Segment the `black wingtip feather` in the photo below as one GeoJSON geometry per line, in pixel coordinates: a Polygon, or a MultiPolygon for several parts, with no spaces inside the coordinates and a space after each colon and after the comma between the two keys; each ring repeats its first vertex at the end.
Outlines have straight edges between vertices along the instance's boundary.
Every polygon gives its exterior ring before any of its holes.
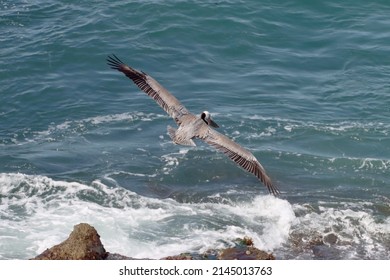
{"type": "Polygon", "coordinates": [[[275,196],[276,197],[280,195],[280,192],[278,188],[273,185],[269,186],[268,187],[269,192],[275,196]]]}
{"type": "Polygon", "coordinates": [[[107,63],[111,68],[119,71],[120,70],[122,65],[124,65],[124,63],[114,54],[112,54],[112,56],[109,55],[106,60],[107,60],[107,63]]]}

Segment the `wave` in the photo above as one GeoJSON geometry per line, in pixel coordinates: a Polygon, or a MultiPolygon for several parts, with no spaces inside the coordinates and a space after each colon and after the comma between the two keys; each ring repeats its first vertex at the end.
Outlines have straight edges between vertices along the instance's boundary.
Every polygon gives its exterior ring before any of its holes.
{"type": "Polygon", "coordinates": [[[272,250],[282,244],[288,237],[289,228],[295,219],[291,206],[287,201],[269,196],[257,196],[246,202],[234,202],[226,199],[224,203],[205,202],[193,203],[181,203],[169,198],[165,199],[158,199],[141,196],[120,187],[109,187],[100,181],[94,181],[90,184],[55,180],[45,176],[13,173],[1,173],[0,178],[1,215],[0,238],[1,258],[6,259],[31,257],[65,239],[74,225],[81,222],[88,222],[97,228],[108,251],[115,252],[135,257],[157,258],[186,251],[202,252],[210,248],[226,246],[226,242],[231,242],[236,238],[245,235],[251,236],[258,246],[266,250],[272,250]]]}
{"type": "Polygon", "coordinates": [[[115,124],[120,125],[128,124],[130,122],[136,123],[139,122],[149,122],[154,120],[167,118],[168,117],[162,114],[137,112],[125,113],[111,114],[91,117],[79,120],[72,120],[61,122],[63,123],[49,125],[47,129],[39,131],[34,131],[29,128],[15,133],[7,138],[1,139],[0,145],[14,144],[15,145],[21,145],[38,142],[51,142],[60,141],[66,137],[79,136],[92,132],[98,134],[107,134],[110,128],[106,126],[115,124]]]}
{"type": "MultiPolygon", "coordinates": [[[[292,228],[290,233],[289,254],[294,253],[291,257],[297,257],[303,259],[319,258],[324,259],[388,259],[390,255],[389,251],[390,247],[390,218],[375,214],[375,205],[370,202],[361,201],[349,202],[328,202],[319,201],[319,205],[314,207],[310,204],[294,205],[294,210],[297,216],[299,222],[298,226],[292,228]]],[[[390,203],[381,207],[390,208],[390,203]]]]}
{"type": "MultiPolygon", "coordinates": [[[[299,259],[326,258],[351,259],[371,259],[389,258],[390,220],[386,215],[378,215],[375,203],[360,201],[321,201],[309,203],[290,203],[286,200],[269,196],[254,196],[250,199],[230,199],[235,193],[221,193],[213,194],[197,202],[180,202],[171,198],[161,199],[142,196],[118,186],[110,187],[98,179],[89,184],[56,180],[45,176],[14,173],[0,173],[0,215],[2,222],[0,226],[0,259],[27,259],[66,239],[74,224],[87,221],[97,229],[107,250],[138,258],[158,258],[183,252],[201,253],[211,248],[223,248],[232,243],[236,237],[251,236],[256,246],[264,250],[273,251],[278,258],[299,259]]],[[[382,208],[390,209],[389,202],[384,201],[382,208]]]]}
{"type": "Polygon", "coordinates": [[[267,123],[274,123],[272,131],[270,132],[277,132],[273,130],[274,129],[280,128],[287,132],[293,132],[299,130],[306,129],[304,130],[310,129],[315,131],[326,132],[333,134],[338,134],[342,132],[355,132],[359,130],[363,132],[374,132],[387,137],[390,133],[390,124],[384,122],[376,121],[355,121],[351,120],[345,121],[323,121],[325,122],[302,120],[293,119],[274,117],[265,117],[260,115],[254,114],[256,115],[245,116],[243,117],[252,120],[260,120],[267,123]]]}

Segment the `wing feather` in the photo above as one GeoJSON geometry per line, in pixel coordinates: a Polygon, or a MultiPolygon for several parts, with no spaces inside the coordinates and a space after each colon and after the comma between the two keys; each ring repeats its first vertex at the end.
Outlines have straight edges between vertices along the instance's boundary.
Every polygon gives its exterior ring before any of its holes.
{"type": "Polygon", "coordinates": [[[113,69],[117,70],[125,74],[129,78],[143,91],[157,102],[176,122],[179,126],[181,123],[181,118],[183,115],[190,114],[188,110],[183,106],[179,100],[174,97],[171,93],[162,86],[155,80],[144,72],[136,70],[122,62],[118,57],[113,54],[112,56],[108,56],[107,60],[107,64],[113,69]]]}
{"type": "Polygon", "coordinates": [[[209,127],[207,134],[203,137],[198,137],[216,149],[222,152],[244,169],[249,172],[253,174],[267,187],[269,192],[276,196],[281,192],[278,189],[272,182],[270,178],[263,167],[254,156],[253,154],[235,142],[224,135],[210,128],[209,127]]]}

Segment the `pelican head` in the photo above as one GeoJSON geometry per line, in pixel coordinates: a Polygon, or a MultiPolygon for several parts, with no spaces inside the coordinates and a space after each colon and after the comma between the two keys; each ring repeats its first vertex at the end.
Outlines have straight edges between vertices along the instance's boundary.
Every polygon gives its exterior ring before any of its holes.
{"type": "Polygon", "coordinates": [[[217,128],[220,127],[211,119],[211,115],[208,111],[204,111],[203,113],[202,111],[201,118],[207,125],[217,128]]]}

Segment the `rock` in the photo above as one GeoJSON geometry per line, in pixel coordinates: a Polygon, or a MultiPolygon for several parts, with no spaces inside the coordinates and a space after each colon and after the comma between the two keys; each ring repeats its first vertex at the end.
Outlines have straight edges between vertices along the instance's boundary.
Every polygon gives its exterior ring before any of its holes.
{"type": "MultiPolygon", "coordinates": [[[[74,226],[74,229],[70,235],[65,241],[48,249],[33,259],[38,260],[135,260],[135,258],[124,256],[119,254],[106,252],[100,240],[100,237],[95,229],[87,223],[82,223],[74,226]]],[[[234,247],[221,250],[217,249],[211,249],[202,254],[194,253],[184,253],[174,256],[169,256],[161,259],[168,260],[213,260],[217,259],[224,260],[231,260],[235,259],[242,260],[274,260],[275,258],[272,254],[262,251],[254,247],[252,239],[248,237],[244,237],[243,239],[236,239],[234,242],[234,247]]]]}
{"type": "Polygon", "coordinates": [[[219,260],[275,260],[275,257],[273,255],[263,251],[251,246],[243,247],[235,246],[237,247],[229,248],[225,249],[221,251],[218,257],[219,260]]]}
{"type": "Polygon", "coordinates": [[[182,254],[174,256],[170,256],[162,258],[164,260],[191,260],[193,259],[193,255],[192,257],[191,254],[186,253],[182,253],[182,254]]]}
{"type": "Polygon", "coordinates": [[[69,237],[65,241],[46,250],[38,256],[33,259],[38,260],[99,260],[107,258],[107,253],[102,244],[100,240],[100,237],[95,229],[87,223],[82,223],[75,226],[69,237]]]}
{"type": "Polygon", "coordinates": [[[274,260],[275,258],[273,255],[261,250],[257,249],[254,245],[253,240],[249,237],[245,237],[242,239],[240,238],[235,240],[235,246],[230,248],[224,249],[219,252],[217,259],[224,260],[274,260]]]}
{"type": "Polygon", "coordinates": [[[253,241],[250,237],[245,237],[234,240],[234,247],[223,249],[210,249],[205,252],[200,254],[196,253],[186,253],[174,256],[166,257],[162,259],[169,260],[274,260],[275,258],[273,255],[266,252],[258,249],[254,246],[253,241]]]}
{"type": "Polygon", "coordinates": [[[329,233],[323,237],[324,244],[325,243],[331,245],[336,244],[338,240],[338,236],[334,233],[329,233]]]}
{"type": "Polygon", "coordinates": [[[314,246],[312,249],[315,259],[326,260],[336,259],[333,257],[341,254],[337,248],[325,245],[317,245],[319,246],[314,246]]]}
{"type": "Polygon", "coordinates": [[[111,253],[107,252],[107,256],[106,256],[105,260],[138,260],[135,258],[128,257],[120,254],[115,253],[111,253]]]}
{"type": "Polygon", "coordinates": [[[254,244],[252,238],[246,236],[241,240],[240,238],[239,241],[240,242],[245,245],[248,246],[253,246],[254,244]]]}

